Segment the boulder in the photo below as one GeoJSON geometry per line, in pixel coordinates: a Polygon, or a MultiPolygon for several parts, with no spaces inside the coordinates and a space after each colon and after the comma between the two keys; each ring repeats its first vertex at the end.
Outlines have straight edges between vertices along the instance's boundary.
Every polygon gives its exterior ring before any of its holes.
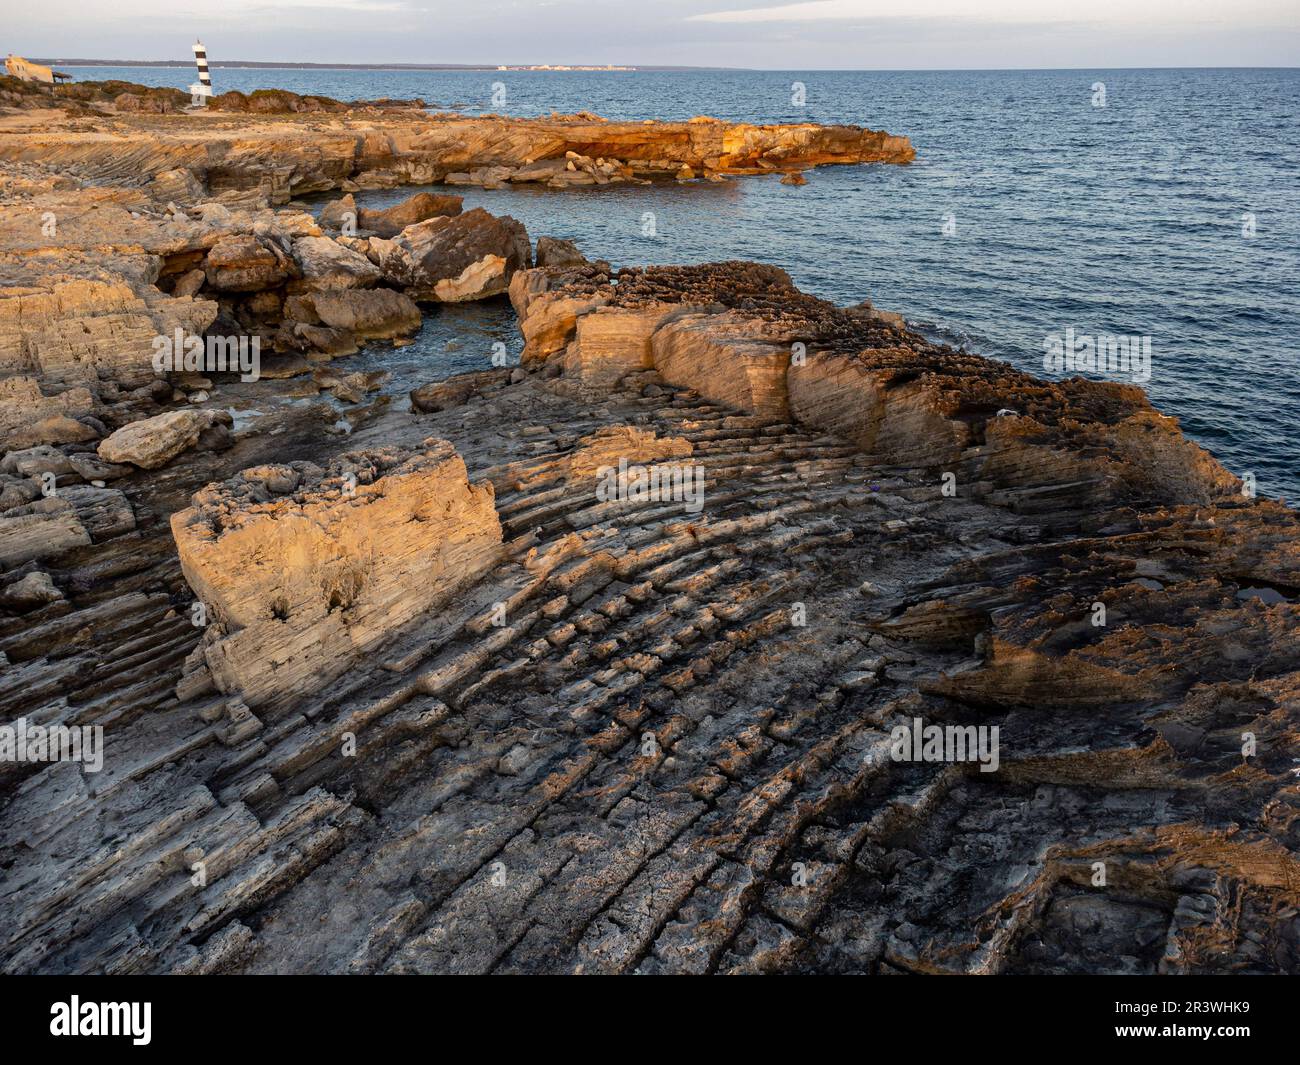
{"type": "Polygon", "coordinates": [[[57,477],[75,471],[69,460],[58,448],[48,445],[38,445],[33,447],[9,452],[0,462],[0,473],[21,477],[38,478],[48,473],[57,477]]]}
{"type": "Polygon", "coordinates": [[[536,248],[536,265],[540,267],[574,265],[586,263],[586,259],[572,241],[544,236],[538,238],[536,248]]]}
{"type": "Polygon", "coordinates": [[[530,265],[531,251],[526,228],[511,217],[495,217],[480,207],[460,215],[436,217],[406,228],[391,243],[396,246],[382,264],[386,277],[416,299],[433,301],[454,302],[483,298],[504,293],[514,272],[530,265]]]}
{"type": "Polygon", "coordinates": [[[99,438],[99,434],[89,425],[63,414],[51,414],[12,434],[8,440],[10,446],[20,448],[46,444],[80,443],[99,438]]]}
{"type": "Polygon", "coordinates": [[[361,209],[359,219],[359,226],[383,238],[395,237],[408,227],[435,217],[458,216],[462,210],[463,198],[455,195],[420,192],[400,203],[379,210],[361,209]]]}
{"type": "Polygon", "coordinates": [[[88,482],[114,480],[130,474],[133,470],[130,466],[106,462],[94,452],[77,452],[67,456],[69,462],[77,474],[88,482]]]}
{"type": "Polygon", "coordinates": [[[63,595],[53,582],[48,573],[37,569],[4,589],[0,594],[0,603],[11,609],[19,611],[31,610],[62,599],[63,595]]]}
{"type": "Polygon", "coordinates": [[[196,295],[201,289],[206,280],[206,276],[204,270],[200,268],[195,268],[181,275],[176,281],[172,289],[172,294],[177,297],[191,297],[196,295]]]}
{"type": "Polygon", "coordinates": [[[303,237],[293,243],[293,252],[301,272],[301,279],[291,283],[295,291],[359,288],[369,287],[380,280],[381,272],[368,258],[327,237],[303,237]]]}
{"type": "Polygon", "coordinates": [[[349,330],[315,325],[301,322],[294,326],[294,335],[303,339],[316,351],[333,358],[349,355],[359,351],[355,334],[349,330]]]}
{"type": "Polygon", "coordinates": [[[387,289],[359,290],[355,288],[316,293],[312,301],[316,313],[326,326],[351,332],[355,337],[363,339],[381,339],[409,335],[419,330],[423,319],[418,307],[407,295],[387,289]]]}
{"type": "Polygon", "coordinates": [[[338,230],[351,223],[354,228],[358,225],[358,210],[354,197],[349,193],[341,198],[330,202],[321,211],[318,217],[319,224],[323,227],[338,230]]]}
{"type": "Polygon", "coordinates": [[[422,413],[433,413],[463,405],[472,398],[503,387],[509,382],[512,372],[510,368],[495,368],[487,370],[458,375],[448,379],[429,383],[412,390],[409,395],[413,409],[422,413]]]}
{"type": "Polygon", "coordinates": [[[172,516],[171,523],[184,575],[215,621],[203,643],[206,660],[218,690],[240,693],[250,707],[303,697],[345,671],[402,626],[445,606],[456,593],[499,561],[502,537],[491,483],[471,484],[463,460],[447,441],[429,439],[414,453],[392,448],[346,454],[328,472],[306,462],[256,469],[195,494],[191,507],[172,516]]]}
{"type": "Polygon", "coordinates": [[[209,251],[206,262],[205,273],[209,286],[220,292],[255,292],[275,287],[300,274],[293,259],[273,240],[260,238],[252,234],[234,234],[221,237],[209,251]]]}
{"type": "Polygon", "coordinates": [[[199,443],[202,435],[208,430],[232,425],[233,420],[227,412],[218,410],[182,410],[162,414],[126,425],[101,442],[98,449],[99,457],[110,463],[127,463],[145,469],[155,469],[166,465],[172,458],[199,443]]]}

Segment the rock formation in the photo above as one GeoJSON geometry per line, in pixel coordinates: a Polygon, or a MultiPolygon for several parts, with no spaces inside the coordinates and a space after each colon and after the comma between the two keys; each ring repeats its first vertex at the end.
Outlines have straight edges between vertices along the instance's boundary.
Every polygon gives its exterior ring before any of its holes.
{"type": "Polygon", "coordinates": [[[91,120],[81,117],[59,129],[9,130],[0,142],[0,163],[43,163],[50,160],[95,181],[136,182],[156,193],[163,204],[191,181],[206,194],[235,202],[285,204],[294,196],[334,189],[383,188],[440,182],[496,186],[511,182],[562,187],[677,177],[684,171],[707,179],[742,174],[780,174],[828,164],[911,162],[915,153],[907,138],[850,126],[736,124],[709,119],[686,122],[613,122],[588,115],[525,119],[402,110],[359,110],[314,121],[256,113],[227,118],[220,115],[154,114],[107,109],[91,120]]]}
{"type": "Polygon", "coordinates": [[[347,454],[327,471],[306,463],[248,468],[231,484],[210,487],[195,496],[192,507],[171,516],[182,572],[216,621],[204,636],[203,652],[216,689],[240,695],[250,705],[296,699],[350,668],[359,657],[414,618],[437,610],[496,561],[502,539],[490,484],[470,485],[464,463],[447,442],[431,440],[411,456],[392,450],[347,454]]]}
{"type": "Polygon", "coordinates": [[[54,160],[77,174],[7,170],[0,235],[0,721],[104,728],[104,765],[0,761],[0,970],[45,973],[469,972],[1271,973],[1300,971],[1294,819],[1300,676],[1300,521],[1285,505],[1256,498],[1133,387],[1076,379],[1051,383],[926,340],[869,303],[843,309],[800,292],[779,268],[738,262],[614,271],[556,242],[531,249],[511,221],[418,200],[344,226],[264,204],[296,190],[406,181],[446,166],[596,175],[564,153],[675,174],[845,161],[882,134],[717,124],[335,116],[337,130],[130,114],[111,152],[90,133],[3,137],[0,159],[54,160]],[[332,356],[419,327],[419,299],[451,280],[457,293],[508,289],[525,343],[524,364],[428,382],[406,400],[332,356]],[[251,333],[267,342],[261,380],[153,364],[150,340],[175,330],[251,333]],[[158,188],[192,192],[169,209],[152,197],[158,188]],[[936,754],[910,738],[938,729],[936,754]],[[395,257],[423,271],[397,281],[395,257]],[[232,417],[211,398],[248,402],[232,417]]]}

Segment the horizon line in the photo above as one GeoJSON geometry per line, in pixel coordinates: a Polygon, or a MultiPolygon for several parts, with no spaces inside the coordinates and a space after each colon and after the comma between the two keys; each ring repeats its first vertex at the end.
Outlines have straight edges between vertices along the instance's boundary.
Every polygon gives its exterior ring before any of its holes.
{"type": "MultiPolygon", "coordinates": [[[[1288,65],[1267,64],[1255,65],[1230,64],[1208,65],[1156,64],[1140,66],[1107,67],[1103,66],[961,67],[743,67],[700,65],[574,62],[526,63],[400,63],[394,62],[346,63],[282,60],[268,61],[232,60],[208,60],[211,68],[275,69],[468,71],[483,70],[512,72],[563,73],[632,73],[642,71],[673,72],[709,71],[746,72],[906,73],[1009,72],[1191,70],[1298,70],[1300,64],[1288,65]],[[568,71],[530,69],[544,66],[582,68],[568,71]]],[[[193,60],[145,60],[78,58],[66,59],[32,56],[29,61],[75,67],[118,66],[129,67],[186,68],[193,66],[193,60]]]]}

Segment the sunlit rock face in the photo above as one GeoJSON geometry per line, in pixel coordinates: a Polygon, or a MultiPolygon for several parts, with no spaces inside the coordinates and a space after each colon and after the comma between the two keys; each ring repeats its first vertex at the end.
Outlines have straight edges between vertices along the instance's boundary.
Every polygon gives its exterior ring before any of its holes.
{"type": "Polygon", "coordinates": [[[355,112],[305,121],[273,113],[245,114],[236,128],[183,113],[145,114],[123,108],[94,113],[95,129],[16,131],[0,147],[0,162],[38,162],[57,152],[59,160],[88,174],[137,179],[164,201],[203,192],[233,201],[285,204],[296,196],[343,187],[382,188],[438,182],[499,187],[507,183],[534,183],[553,188],[608,185],[670,177],[688,180],[739,174],[788,173],[828,164],[910,163],[916,154],[907,138],[853,126],[733,123],[702,117],[686,122],[613,122],[591,114],[527,118],[430,114],[418,108],[388,110],[360,107],[355,112]]]}
{"type": "Polygon", "coordinates": [[[1067,486],[1083,497],[1116,499],[1130,494],[1170,503],[1228,498],[1240,483],[1210,455],[1183,435],[1174,420],[1156,412],[1138,386],[1081,378],[1045,382],[1006,364],[937,345],[909,330],[897,316],[865,306],[842,308],[798,291],[784,272],[762,264],[727,262],[694,266],[611,269],[601,263],[541,267],[516,274],[509,290],[525,341],[525,363],[554,363],[573,396],[598,395],[626,375],[653,369],[668,383],[755,416],[787,419],[843,438],[881,462],[946,468],[963,479],[1053,490],[1067,486]]]}
{"type": "Polygon", "coordinates": [[[210,116],[89,112],[78,129],[5,133],[0,161],[0,237],[0,717],[104,728],[103,768],[0,760],[1,969],[17,972],[697,972],[1300,972],[1295,764],[1300,711],[1300,523],[1293,508],[1254,497],[1132,386],[1080,379],[1052,383],[926,340],[869,303],[845,309],[801,293],[781,269],[744,261],[618,271],[542,240],[532,271],[515,227],[426,195],[374,214],[341,200],[321,219],[268,205],[316,189],[436,180],[453,167],[471,182],[576,186],[798,166],[907,152],[881,135],[798,127],[604,123],[589,115],[533,121],[338,112],[292,122],[241,110],[238,132],[210,116]],[[369,371],[322,365],[375,336],[401,339],[422,321],[393,264],[418,244],[434,298],[508,290],[525,343],[523,364],[384,388],[386,345],[368,347],[369,371]],[[266,358],[257,381],[189,366],[152,367],[149,338],[178,328],[259,336],[266,358]],[[896,738],[968,729],[974,758],[896,738]],[[49,159],[77,167],[75,178],[35,170],[49,159]]]}
{"type": "Polygon", "coordinates": [[[463,461],[446,441],[431,440],[413,455],[394,450],[352,453],[325,470],[303,463],[255,468],[196,494],[191,508],[173,515],[172,527],[185,577],[214,616],[204,655],[219,690],[241,694],[250,705],[314,690],[348,668],[362,654],[417,616],[437,608],[496,561],[502,539],[490,484],[470,485],[463,461]]]}

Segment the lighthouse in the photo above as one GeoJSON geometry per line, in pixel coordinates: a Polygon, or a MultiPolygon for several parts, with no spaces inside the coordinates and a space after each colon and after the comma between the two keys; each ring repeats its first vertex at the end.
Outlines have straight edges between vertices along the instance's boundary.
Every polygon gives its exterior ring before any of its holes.
{"type": "Polygon", "coordinates": [[[198,82],[190,86],[193,106],[204,106],[208,97],[212,97],[212,88],[205,46],[197,39],[192,48],[194,53],[198,76],[198,82]]]}

